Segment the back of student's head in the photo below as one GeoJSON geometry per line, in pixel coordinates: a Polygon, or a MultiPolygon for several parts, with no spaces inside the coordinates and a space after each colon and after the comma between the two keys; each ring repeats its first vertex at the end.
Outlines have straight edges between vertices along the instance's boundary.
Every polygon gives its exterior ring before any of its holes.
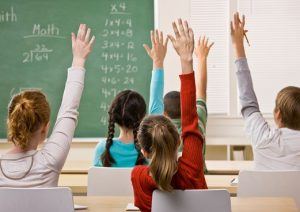
{"type": "Polygon", "coordinates": [[[140,124],[146,113],[146,104],[144,99],[139,93],[130,90],[126,90],[119,93],[114,99],[111,104],[108,112],[109,116],[108,131],[108,135],[106,143],[106,151],[102,154],[101,159],[103,166],[109,167],[115,162],[109,151],[112,145],[115,131],[115,124],[116,124],[125,129],[133,131],[134,138],[134,142],[136,149],[138,152],[138,157],[136,163],[136,165],[144,164],[145,160],[138,146],[137,141],[137,131],[140,124]]]}
{"type": "Polygon", "coordinates": [[[159,189],[163,191],[171,191],[172,189],[171,182],[173,177],[177,170],[177,150],[180,143],[180,138],[178,132],[176,128],[169,118],[162,116],[147,116],[142,122],[139,129],[138,134],[138,138],[139,144],[143,151],[149,156],[150,160],[149,169],[150,167],[150,173],[154,180],[157,184],[159,189]]]}
{"type": "Polygon", "coordinates": [[[291,86],[288,86],[280,91],[277,96],[276,101],[276,103],[275,112],[280,111],[280,120],[283,126],[294,130],[300,130],[300,88],[291,86]]]}
{"type": "Polygon", "coordinates": [[[168,92],[164,97],[164,111],[165,115],[172,119],[179,119],[181,115],[180,98],[180,92],[176,91],[170,91],[172,92],[168,92]]]}
{"type": "Polygon", "coordinates": [[[34,133],[42,127],[48,124],[50,117],[50,107],[48,102],[45,96],[41,91],[35,90],[31,90],[27,91],[24,91],[14,96],[9,104],[8,109],[7,127],[8,135],[8,140],[12,142],[16,145],[20,147],[24,150],[26,150],[29,144],[31,138],[34,133]]]}

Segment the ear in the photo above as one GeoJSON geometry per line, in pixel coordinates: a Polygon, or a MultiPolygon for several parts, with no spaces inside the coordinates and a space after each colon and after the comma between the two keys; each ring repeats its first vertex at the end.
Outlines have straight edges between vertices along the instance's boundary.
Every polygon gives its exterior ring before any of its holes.
{"type": "Polygon", "coordinates": [[[141,147],[141,152],[145,158],[149,159],[149,153],[142,148],[141,147]]]}
{"type": "Polygon", "coordinates": [[[274,111],[274,118],[275,122],[278,127],[282,127],[282,118],[281,113],[279,109],[275,108],[274,111]]]}
{"type": "Polygon", "coordinates": [[[41,132],[43,135],[47,136],[50,126],[50,121],[42,127],[41,132]]]}

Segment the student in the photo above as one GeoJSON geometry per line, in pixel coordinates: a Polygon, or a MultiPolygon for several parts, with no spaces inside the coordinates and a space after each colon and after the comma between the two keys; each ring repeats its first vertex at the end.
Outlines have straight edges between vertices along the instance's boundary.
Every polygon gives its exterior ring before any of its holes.
{"type": "MultiPolygon", "coordinates": [[[[157,115],[163,114],[171,119],[181,134],[180,105],[180,93],[176,91],[172,91],[167,93],[163,99],[164,81],[164,70],[163,65],[167,50],[168,37],[164,42],[163,33],[156,30],[155,33],[151,30],[151,37],[152,49],[147,45],[143,44],[146,51],[150,57],[153,61],[153,68],[150,89],[149,114],[159,114],[157,115]]],[[[206,130],[207,115],[206,100],[207,76],[207,59],[211,46],[212,48],[213,43],[208,45],[208,39],[204,36],[201,40],[201,36],[196,45],[195,54],[199,62],[198,69],[199,79],[196,87],[197,99],[196,103],[199,122],[199,128],[202,134],[205,138],[206,130]]],[[[208,172],[205,163],[205,154],[206,146],[204,142],[202,151],[203,155],[203,160],[205,174],[208,172]]],[[[180,146],[179,151],[182,151],[182,146],[180,146]]]]}
{"type": "Polygon", "coordinates": [[[169,118],[161,115],[150,116],[144,119],[141,124],[138,133],[138,142],[145,157],[149,159],[149,166],[137,166],[133,169],[131,178],[134,192],[135,205],[143,211],[151,211],[152,194],[155,189],[166,191],[171,191],[174,189],[206,189],[207,185],[204,177],[202,153],[203,137],[198,128],[198,119],[196,105],[196,98],[195,79],[193,69],[193,63],[194,37],[192,29],[188,27],[188,24],[185,20],[184,25],[180,18],[177,25],[173,22],[173,26],[176,38],[169,36],[175,49],[180,57],[182,69],[182,75],[180,75],[181,83],[181,111],[182,129],[183,151],[182,156],[177,161],[177,153],[180,142],[180,137],[178,131],[169,118]]]}
{"type": "Polygon", "coordinates": [[[47,142],[45,142],[40,150],[37,150],[38,145],[43,143],[46,138],[49,129],[50,107],[45,95],[41,91],[33,90],[24,91],[14,96],[11,101],[8,107],[7,130],[8,128],[8,141],[13,142],[14,145],[10,151],[0,157],[0,187],[52,187],[57,186],[59,175],[63,166],[69,151],[77,121],[78,113],[78,109],[84,85],[85,70],[84,65],[87,58],[92,49],[95,38],[94,36],[90,39],[90,30],[85,24],[81,24],[78,31],[77,37],[72,32],[72,43],[73,59],[72,66],[68,71],[68,75],[61,105],[53,131],[47,142]]]}
{"type": "Polygon", "coordinates": [[[300,88],[290,86],[283,89],[277,95],[275,103],[274,118],[277,127],[273,128],[268,124],[261,114],[255,93],[253,87],[250,71],[248,65],[244,48],[244,34],[248,31],[244,31],[245,21],[244,15],[241,21],[238,13],[234,13],[234,23],[231,22],[231,35],[236,57],[237,75],[239,91],[240,95],[241,111],[245,121],[247,134],[251,136],[254,155],[255,168],[259,170],[300,170],[300,88]]]}
{"type": "Polygon", "coordinates": [[[137,145],[137,130],[141,121],[144,117],[146,113],[146,104],[144,98],[138,93],[130,90],[126,90],[121,92],[116,96],[111,105],[108,112],[109,116],[108,131],[108,136],[106,140],[101,140],[97,145],[95,151],[93,166],[116,167],[131,167],[145,163],[145,159],[140,151],[139,147],[137,145]],[[118,138],[114,138],[115,128],[115,124],[119,125],[120,130],[120,134],[118,138]]]}

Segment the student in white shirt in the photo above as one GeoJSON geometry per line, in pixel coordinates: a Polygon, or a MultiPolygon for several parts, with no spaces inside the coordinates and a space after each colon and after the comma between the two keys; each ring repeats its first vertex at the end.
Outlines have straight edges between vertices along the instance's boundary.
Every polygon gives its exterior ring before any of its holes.
{"type": "Polygon", "coordinates": [[[85,24],[81,24],[78,31],[77,37],[72,32],[72,41],[73,61],[72,66],[68,71],[68,75],[61,105],[53,131],[49,139],[45,142],[40,150],[37,150],[38,145],[43,143],[46,138],[49,129],[50,107],[44,94],[40,91],[33,90],[29,91],[24,91],[14,96],[11,101],[8,108],[7,129],[8,127],[8,140],[14,144],[13,148],[7,153],[0,157],[0,187],[50,187],[57,186],[59,175],[67,157],[76,126],[78,114],[78,109],[84,85],[85,70],[84,65],[94,43],[95,37],[90,38],[90,30],[85,24]]]}
{"type": "MultiPolygon", "coordinates": [[[[232,40],[236,55],[237,75],[240,97],[240,102],[242,107],[241,111],[246,123],[246,133],[251,136],[254,155],[255,168],[259,170],[300,170],[300,88],[290,86],[282,89],[278,94],[276,99],[274,113],[274,119],[277,126],[276,128],[271,128],[261,114],[255,93],[253,87],[251,76],[247,61],[243,43],[245,30],[244,31],[245,21],[245,16],[241,21],[237,12],[234,16],[234,23],[231,22],[231,32],[232,40]]],[[[273,82],[266,82],[266,85],[273,82]]]]}

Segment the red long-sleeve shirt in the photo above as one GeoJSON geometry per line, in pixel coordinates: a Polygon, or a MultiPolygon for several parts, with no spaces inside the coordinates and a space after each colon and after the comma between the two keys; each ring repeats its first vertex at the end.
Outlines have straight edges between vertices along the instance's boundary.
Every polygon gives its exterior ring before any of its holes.
{"type": "MultiPolygon", "coordinates": [[[[190,73],[192,74],[180,75],[181,83],[181,110],[182,130],[183,148],[182,155],[178,161],[178,170],[174,176],[171,183],[174,189],[207,189],[207,187],[204,175],[202,155],[203,138],[198,128],[198,119],[196,105],[196,94],[194,73],[190,73]]],[[[152,199],[152,194],[154,190],[158,188],[154,180],[149,174],[149,170],[148,166],[137,166],[133,169],[131,178],[134,191],[135,206],[139,207],[141,211],[151,211],[152,199]]]]}

